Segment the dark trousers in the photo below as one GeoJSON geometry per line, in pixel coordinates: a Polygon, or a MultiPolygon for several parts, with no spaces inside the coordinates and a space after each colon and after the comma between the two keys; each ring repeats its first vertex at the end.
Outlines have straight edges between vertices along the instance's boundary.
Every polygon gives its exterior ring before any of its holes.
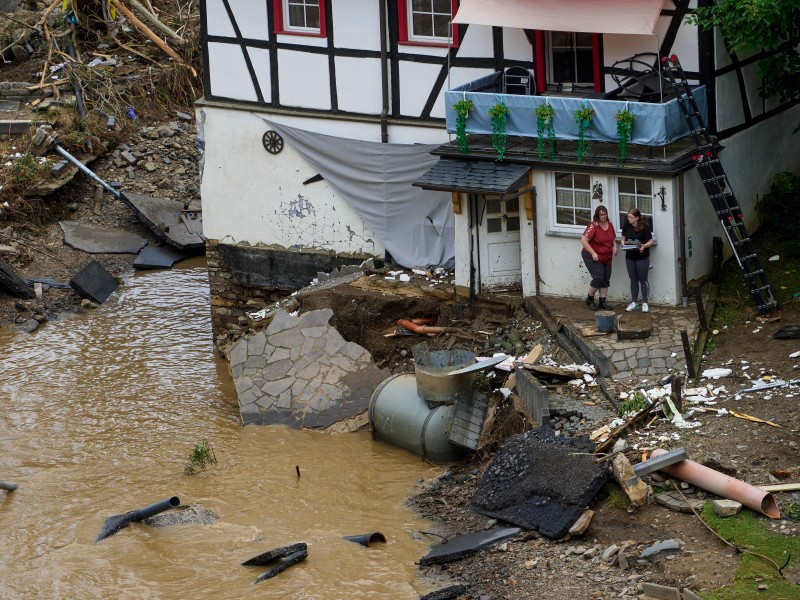
{"type": "Polygon", "coordinates": [[[590,254],[584,251],[583,250],[582,255],[585,264],[592,278],[590,285],[591,287],[599,289],[610,287],[610,279],[612,267],[611,263],[604,264],[593,260],[590,254]]]}
{"type": "Polygon", "coordinates": [[[630,278],[631,296],[633,302],[637,304],[639,295],[641,289],[642,303],[648,303],[649,293],[649,285],[648,278],[650,262],[648,258],[639,260],[630,260],[626,259],[626,267],[630,278]]]}

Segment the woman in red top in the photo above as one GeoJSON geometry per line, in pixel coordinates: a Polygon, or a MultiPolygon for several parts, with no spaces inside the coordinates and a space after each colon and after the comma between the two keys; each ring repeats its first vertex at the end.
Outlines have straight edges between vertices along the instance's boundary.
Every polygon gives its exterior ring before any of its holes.
{"type": "Polygon", "coordinates": [[[593,220],[586,228],[581,237],[582,250],[581,254],[592,278],[585,302],[590,309],[594,310],[599,307],[594,301],[595,292],[600,291],[599,308],[607,310],[610,308],[605,301],[610,283],[612,257],[617,255],[616,234],[613,226],[608,219],[608,213],[606,207],[600,206],[594,212],[593,220]]]}

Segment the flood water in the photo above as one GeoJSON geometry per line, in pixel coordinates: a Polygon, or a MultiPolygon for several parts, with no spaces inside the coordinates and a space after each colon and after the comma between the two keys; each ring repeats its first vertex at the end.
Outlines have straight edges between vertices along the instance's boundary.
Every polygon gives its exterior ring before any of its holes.
{"type": "Polygon", "coordinates": [[[215,357],[210,328],[209,289],[204,261],[192,259],[168,271],[130,273],[118,291],[100,308],[46,324],[31,334],[18,333],[8,327],[0,328],[0,481],[19,484],[17,491],[0,493],[0,598],[106,598],[124,599],[245,598],[414,598],[435,588],[420,579],[417,561],[437,539],[411,535],[432,527],[405,508],[404,499],[414,491],[417,479],[439,473],[411,453],[371,440],[369,432],[336,435],[271,427],[242,427],[226,363],[215,357]],[[138,522],[95,544],[106,518],[153,504],[176,495],[183,505],[199,504],[220,516],[214,525],[180,525],[157,529],[138,522]],[[240,563],[265,551],[300,541],[308,543],[308,558],[270,580],[252,584],[265,567],[242,567],[240,563]],[[219,462],[198,475],[186,476],[183,469],[195,444],[207,438],[219,462]],[[368,548],[341,538],[375,531],[385,534],[388,543],[374,543],[368,548]]]}

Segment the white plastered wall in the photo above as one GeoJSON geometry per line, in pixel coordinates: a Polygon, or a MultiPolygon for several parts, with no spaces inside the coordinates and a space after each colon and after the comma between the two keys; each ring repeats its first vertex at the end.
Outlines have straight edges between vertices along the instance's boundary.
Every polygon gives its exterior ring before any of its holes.
{"type": "MultiPolygon", "coordinates": [[[[198,110],[198,123],[202,123],[205,151],[201,187],[203,202],[204,236],[230,244],[263,244],[286,248],[305,248],[382,255],[385,248],[340,195],[325,180],[302,185],[318,172],[287,144],[279,154],[269,154],[262,145],[262,136],[270,128],[262,117],[294,127],[342,137],[380,142],[379,124],[280,115],[202,105],[198,110]]],[[[430,127],[395,127],[389,129],[390,139],[397,143],[441,143],[448,139],[443,129],[430,127]]]]}

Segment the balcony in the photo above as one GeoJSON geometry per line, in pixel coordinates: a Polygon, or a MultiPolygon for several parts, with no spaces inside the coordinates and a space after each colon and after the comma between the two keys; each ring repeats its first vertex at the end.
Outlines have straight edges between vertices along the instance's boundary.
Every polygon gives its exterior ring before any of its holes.
{"type": "MultiPolygon", "coordinates": [[[[445,92],[446,126],[449,133],[456,133],[456,113],[452,105],[461,100],[471,100],[475,106],[466,119],[466,135],[488,135],[492,133],[491,119],[488,112],[491,107],[501,102],[509,108],[505,133],[509,136],[537,138],[536,107],[548,103],[555,109],[554,124],[555,140],[577,140],[579,132],[574,113],[585,107],[593,108],[592,128],[586,132],[586,138],[594,142],[618,143],[616,113],[626,109],[634,116],[632,136],[628,143],[635,145],[646,146],[651,151],[653,147],[666,147],[691,134],[674,93],[666,96],[663,102],[647,102],[632,98],[608,99],[616,93],[605,94],[603,99],[592,93],[580,98],[573,95],[530,95],[503,93],[503,73],[497,72],[445,92]]],[[[705,85],[693,89],[695,101],[707,123],[707,102],[705,85]]]]}

